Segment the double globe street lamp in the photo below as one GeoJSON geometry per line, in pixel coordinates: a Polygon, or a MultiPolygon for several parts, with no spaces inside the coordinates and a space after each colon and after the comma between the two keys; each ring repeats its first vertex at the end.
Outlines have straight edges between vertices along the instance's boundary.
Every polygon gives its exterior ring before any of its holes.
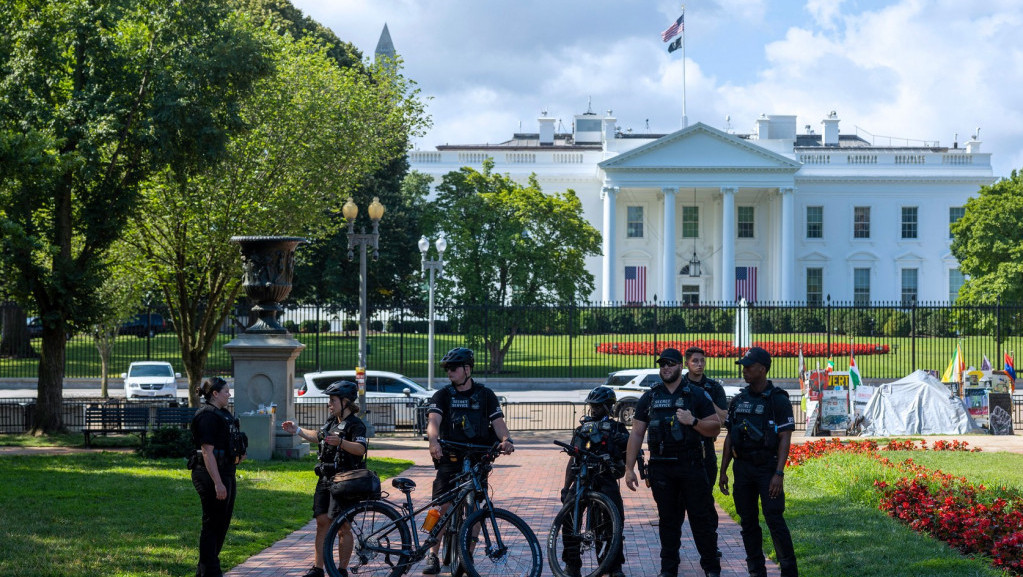
{"type": "Polygon", "coordinates": [[[422,258],[422,270],[428,273],[429,282],[428,335],[428,375],[427,388],[431,391],[434,378],[434,301],[434,294],[435,280],[441,278],[443,273],[443,256],[448,244],[442,235],[436,240],[435,245],[438,255],[437,261],[427,259],[430,243],[426,237],[422,236],[418,243],[422,258]]]}
{"type": "Polygon", "coordinates": [[[379,223],[385,211],[385,207],[380,203],[378,198],[374,197],[368,208],[368,212],[372,226],[372,232],[367,234],[363,225],[359,234],[355,232],[355,222],[359,209],[350,196],[341,209],[348,226],[347,236],[348,240],[348,258],[351,262],[354,258],[353,250],[357,245],[360,249],[360,317],[358,347],[358,366],[356,370],[359,390],[358,401],[360,407],[364,410],[367,417],[367,426],[368,432],[371,436],[373,429],[371,412],[367,410],[365,394],[365,369],[367,365],[367,330],[368,326],[367,307],[367,247],[371,246],[373,250],[373,259],[377,260],[379,255],[378,248],[379,233],[378,228],[379,223]]]}

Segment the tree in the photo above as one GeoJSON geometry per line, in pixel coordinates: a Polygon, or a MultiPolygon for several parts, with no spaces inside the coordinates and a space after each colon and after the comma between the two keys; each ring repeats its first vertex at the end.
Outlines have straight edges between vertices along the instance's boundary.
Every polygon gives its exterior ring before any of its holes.
{"type": "Polygon", "coordinates": [[[311,39],[296,39],[264,29],[261,33],[272,48],[274,74],[258,81],[252,94],[240,104],[239,112],[249,129],[233,136],[220,163],[195,172],[186,167],[170,169],[150,180],[145,187],[142,218],[136,220],[131,241],[144,254],[168,306],[190,385],[190,403],[198,402],[194,391],[204,375],[206,360],[222,324],[233,307],[241,287],[241,269],[238,248],[228,241],[234,235],[295,235],[317,240],[341,229],[340,208],[344,200],[368,174],[397,157],[403,156],[408,135],[419,131],[423,110],[408,82],[395,72],[387,69],[340,69],[327,53],[325,47],[311,39]]]}
{"type": "Polygon", "coordinates": [[[445,283],[442,292],[466,308],[462,328],[475,342],[483,345],[489,356],[489,371],[498,372],[520,326],[522,316],[504,306],[543,306],[578,302],[593,290],[594,278],[585,268],[585,257],[600,254],[600,233],[583,218],[581,201],[571,189],[559,194],[545,194],[532,174],[524,187],[507,176],[493,173],[494,161],[488,157],[480,172],[468,167],[446,174],[437,189],[437,225],[444,233],[448,242],[444,275],[454,283],[445,283]],[[503,307],[499,309],[475,308],[475,305],[503,307]]]}
{"type": "Polygon", "coordinates": [[[93,323],[89,328],[89,332],[100,356],[101,364],[101,396],[107,399],[109,393],[108,388],[109,368],[114,346],[121,326],[138,305],[143,296],[149,289],[149,281],[134,264],[134,256],[124,243],[116,243],[107,255],[106,275],[95,296],[99,309],[93,323]]]}
{"type": "Polygon", "coordinates": [[[950,250],[959,262],[961,272],[968,277],[959,293],[959,301],[978,304],[993,304],[999,300],[1010,303],[1023,303],[1023,173],[1013,170],[1010,177],[980,188],[979,195],[967,200],[964,216],[951,226],[953,237],[950,250]]]}
{"type": "Polygon", "coordinates": [[[96,291],[103,277],[106,251],[120,235],[137,208],[140,184],[153,172],[168,166],[200,166],[215,159],[224,149],[227,133],[240,127],[234,104],[267,69],[263,46],[221,0],[192,0],[186,3],[161,0],[22,0],[0,3],[0,121],[0,235],[4,240],[0,258],[14,275],[12,291],[20,303],[39,312],[43,329],[35,423],[36,432],[63,430],[61,405],[66,336],[70,326],[86,327],[97,317],[96,291]]]}

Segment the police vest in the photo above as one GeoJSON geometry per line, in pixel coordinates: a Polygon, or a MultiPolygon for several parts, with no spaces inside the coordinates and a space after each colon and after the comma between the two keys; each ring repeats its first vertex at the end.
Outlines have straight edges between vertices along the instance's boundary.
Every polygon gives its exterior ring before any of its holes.
{"type": "Polygon", "coordinates": [[[219,409],[213,405],[206,403],[197,410],[190,424],[194,447],[197,451],[201,449],[197,434],[196,423],[208,412],[224,422],[228,432],[226,448],[214,447],[214,454],[217,458],[220,466],[227,464],[233,465],[240,461],[240,458],[246,455],[248,442],[247,435],[240,431],[239,422],[232,414],[224,409],[219,409]]]}
{"type": "Polygon", "coordinates": [[[571,444],[575,447],[587,450],[599,455],[608,453],[612,460],[610,473],[617,479],[624,475],[624,454],[621,449],[622,441],[628,436],[619,432],[620,424],[607,418],[596,420],[585,416],[581,426],[574,432],[571,444]]]}
{"type": "Polygon", "coordinates": [[[775,455],[779,444],[775,411],[771,399],[776,395],[785,395],[784,391],[773,386],[767,395],[756,395],[751,393],[748,387],[744,388],[734,401],[734,409],[731,421],[732,444],[737,457],[760,461],[775,455]]]}
{"type": "Polygon", "coordinates": [[[483,440],[487,435],[489,428],[486,418],[483,397],[484,391],[482,387],[476,387],[476,391],[469,398],[458,396],[454,385],[447,385],[450,401],[450,410],[449,431],[456,435],[460,435],[470,441],[483,440]]]}
{"type": "Polygon", "coordinates": [[[680,383],[674,394],[668,392],[662,382],[651,389],[651,400],[648,425],[648,446],[652,456],[669,457],[680,457],[690,452],[699,450],[700,436],[691,427],[683,425],[677,418],[676,413],[677,409],[692,410],[692,390],[689,385],[680,383]]]}
{"type": "Polygon", "coordinates": [[[333,446],[327,443],[325,439],[329,435],[337,435],[341,440],[354,441],[350,435],[351,424],[347,418],[339,421],[332,416],[318,431],[317,438],[319,442],[318,453],[318,460],[323,463],[334,464],[338,471],[343,471],[361,468],[362,457],[343,451],[339,446],[333,446]]]}

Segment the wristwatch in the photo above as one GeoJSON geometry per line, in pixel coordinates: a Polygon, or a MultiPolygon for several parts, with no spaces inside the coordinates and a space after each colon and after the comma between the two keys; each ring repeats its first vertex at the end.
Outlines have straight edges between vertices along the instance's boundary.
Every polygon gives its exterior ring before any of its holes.
{"type": "Polygon", "coordinates": [[[775,474],[780,477],[784,477],[784,471],[782,470],[776,470],[775,474]]]}

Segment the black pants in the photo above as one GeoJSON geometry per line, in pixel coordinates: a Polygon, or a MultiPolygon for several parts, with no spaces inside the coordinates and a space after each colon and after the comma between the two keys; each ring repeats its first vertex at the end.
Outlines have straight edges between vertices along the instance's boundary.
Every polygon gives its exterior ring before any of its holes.
{"type": "Polygon", "coordinates": [[[705,572],[720,572],[720,561],[717,555],[717,516],[701,455],[695,455],[689,460],[650,460],[649,475],[653,496],[657,505],[659,520],[659,534],[661,545],[661,572],[677,576],[680,559],[679,549],[681,545],[682,525],[688,512],[694,543],[700,556],[700,564],[705,572]]]}
{"type": "Polygon", "coordinates": [[[195,577],[219,577],[223,575],[219,558],[232,516],[236,493],[236,484],[234,472],[221,469],[221,479],[227,490],[227,499],[217,500],[214,482],[205,467],[198,466],[192,470],[192,482],[200,498],[202,509],[202,525],[199,541],[199,559],[195,577]]]}
{"type": "MultiPolygon", "coordinates": [[[[623,522],[624,528],[624,505],[619,485],[617,479],[599,478],[593,484],[592,490],[603,494],[610,498],[623,522]]],[[[564,540],[564,548],[562,554],[562,559],[566,565],[577,566],[581,564],[578,540],[567,537],[564,540]]],[[[620,571],[625,562],[624,551],[624,534],[622,546],[616,553],[615,559],[609,568],[609,572],[620,571]]],[[[575,483],[573,482],[562,491],[564,504],[574,502],[575,492],[575,483]]],[[[568,532],[563,530],[563,536],[568,532]]]]}
{"type": "Polygon", "coordinates": [[[777,468],[777,458],[761,465],[756,465],[749,461],[737,459],[734,462],[734,482],[732,491],[737,513],[740,517],[741,533],[746,554],[749,573],[755,576],[766,576],[765,558],[762,546],[762,532],[759,522],[758,501],[763,512],[764,518],[769,530],[783,577],[796,577],[798,573],[796,560],[791,535],[783,517],[785,506],[784,494],[772,499],[769,494],[769,484],[777,468]]]}

